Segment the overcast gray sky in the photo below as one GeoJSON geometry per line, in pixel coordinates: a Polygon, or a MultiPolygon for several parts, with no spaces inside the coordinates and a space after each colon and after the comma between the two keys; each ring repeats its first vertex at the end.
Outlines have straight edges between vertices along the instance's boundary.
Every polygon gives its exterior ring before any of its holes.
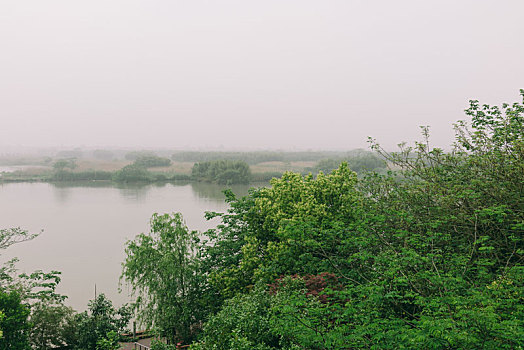
{"type": "Polygon", "coordinates": [[[486,103],[515,102],[518,98],[518,89],[524,87],[524,0],[381,1],[325,0],[239,0],[188,1],[167,0],[0,0],[0,146],[54,146],[207,148],[320,149],[348,149],[366,146],[367,136],[373,136],[390,149],[399,142],[417,139],[420,125],[431,125],[434,143],[442,147],[452,142],[451,123],[462,118],[468,99],[474,98],[486,103]]]}

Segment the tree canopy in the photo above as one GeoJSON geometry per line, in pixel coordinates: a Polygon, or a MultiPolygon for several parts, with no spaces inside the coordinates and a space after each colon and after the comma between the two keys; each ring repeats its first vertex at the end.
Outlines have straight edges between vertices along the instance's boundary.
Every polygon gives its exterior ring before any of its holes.
{"type": "MultiPolygon", "coordinates": [[[[172,339],[186,342],[195,340],[193,349],[263,349],[444,348],[457,349],[490,348],[521,348],[524,344],[523,262],[524,212],[523,192],[524,176],[524,103],[487,106],[472,100],[465,114],[472,119],[455,124],[456,140],[450,151],[431,147],[429,129],[422,128],[423,140],[410,147],[403,144],[398,152],[388,153],[374,140],[370,140],[372,149],[396,169],[387,173],[370,172],[359,178],[345,162],[330,173],[313,176],[288,172],[265,188],[251,189],[247,196],[237,199],[230,190],[226,195],[230,208],[226,213],[207,213],[208,218],[219,217],[223,222],[192,243],[180,216],[153,217],[152,234],[141,236],[128,246],[124,275],[136,288],[155,300],[147,317],[161,319],[164,313],[163,305],[185,306],[182,319],[190,322],[171,331],[172,339]],[[190,279],[198,292],[190,295],[179,289],[190,279]],[[188,329],[196,331],[189,338],[180,332],[188,329]],[[155,272],[149,277],[144,277],[145,270],[155,272]]],[[[206,174],[210,166],[194,167],[195,174],[206,174]]]]}
{"type": "Polygon", "coordinates": [[[150,223],[151,229],[149,233],[140,235],[126,244],[126,252],[127,256],[123,266],[122,278],[130,283],[137,298],[136,305],[143,325],[147,327],[156,326],[162,336],[173,342],[178,338],[188,342],[193,338],[194,326],[204,313],[205,305],[199,302],[201,293],[200,288],[202,279],[200,274],[197,251],[198,238],[195,231],[188,230],[180,214],[166,215],[153,214],[150,223]]]}
{"type": "Polygon", "coordinates": [[[248,183],[251,178],[251,172],[248,164],[244,161],[226,160],[218,160],[199,163],[195,163],[192,169],[192,178],[199,181],[213,182],[227,185],[241,183],[248,183]]]}

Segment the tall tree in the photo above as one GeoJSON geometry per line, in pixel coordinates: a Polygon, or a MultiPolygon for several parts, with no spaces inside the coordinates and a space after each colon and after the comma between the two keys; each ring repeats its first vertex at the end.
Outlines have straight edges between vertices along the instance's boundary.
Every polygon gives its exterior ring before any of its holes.
{"type": "Polygon", "coordinates": [[[150,223],[150,232],[146,234],[140,234],[133,240],[128,242],[126,248],[126,257],[123,267],[122,278],[130,284],[137,298],[136,303],[141,321],[148,326],[153,326],[159,330],[160,334],[172,343],[176,341],[190,342],[205,310],[205,306],[200,303],[201,285],[203,277],[199,273],[199,266],[197,245],[198,241],[197,232],[188,230],[180,214],[153,214],[150,223]]]}
{"type": "Polygon", "coordinates": [[[27,350],[31,349],[29,342],[29,331],[31,327],[28,318],[29,318],[30,310],[29,306],[24,303],[19,294],[15,291],[5,292],[0,290],[0,312],[4,315],[0,320],[0,329],[2,332],[2,337],[0,337],[0,349],[8,349],[27,350]]]}
{"type": "Polygon", "coordinates": [[[100,294],[94,299],[89,302],[88,307],[88,311],[75,315],[73,322],[75,330],[74,334],[68,334],[69,339],[67,339],[69,346],[76,350],[91,349],[97,349],[97,343],[101,342],[104,343],[104,340],[110,340],[117,336],[121,335],[126,329],[131,318],[132,314],[131,309],[126,305],[119,308],[115,308],[110,300],[104,294],[100,294]]]}

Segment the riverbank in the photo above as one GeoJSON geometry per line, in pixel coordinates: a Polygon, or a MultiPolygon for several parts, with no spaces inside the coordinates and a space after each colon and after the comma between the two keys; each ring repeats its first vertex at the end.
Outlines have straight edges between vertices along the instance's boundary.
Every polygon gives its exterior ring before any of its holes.
{"type": "MultiPolygon", "coordinates": [[[[140,176],[117,177],[118,171],[91,170],[83,171],[52,171],[47,169],[41,172],[17,170],[18,171],[0,173],[0,183],[44,182],[52,183],[63,182],[94,181],[98,182],[119,183],[170,183],[183,181],[186,182],[210,182],[193,178],[188,174],[163,171],[151,171],[143,168],[140,176]]],[[[266,182],[275,177],[281,177],[282,172],[260,172],[251,174],[250,182],[266,182]]]]}
{"type": "Polygon", "coordinates": [[[151,152],[105,152],[100,151],[88,153],[78,151],[72,152],[62,152],[52,157],[0,157],[0,183],[19,182],[58,182],[91,181],[108,181],[114,183],[163,183],[180,181],[234,183],[266,182],[272,179],[281,177],[284,172],[289,171],[303,174],[323,172],[328,174],[343,161],[347,161],[350,168],[360,174],[367,170],[386,171],[386,162],[370,152],[359,150],[344,152],[176,152],[171,154],[159,151],[157,155],[151,152]],[[249,167],[250,176],[239,176],[238,168],[229,169],[219,165],[228,163],[242,162],[244,167],[249,167]],[[193,170],[196,164],[200,167],[218,162],[215,171],[196,173],[193,170]]]}
{"type": "MultiPolygon", "coordinates": [[[[167,166],[161,166],[149,167],[137,166],[136,161],[128,160],[63,159],[61,168],[57,166],[60,161],[49,162],[39,161],[29,165],[27,161],[21,163],[16,161],[4,162],[0,168],[0,183],[35,182],[49,182],[104,181],[115,183],[164,183],[184,181],[195,182],[209,182],[209,179],[198,178],[192,176],[192,169],[195,163],[190,161],[173,161],[167,166]]],[[[252,174],[247,182],[266,182],[275,177],[279,177],[286,171],[294,171],[303,172],[315,164],[311,162],[285,162],[272,161],[249,165],[252,174]]]]}

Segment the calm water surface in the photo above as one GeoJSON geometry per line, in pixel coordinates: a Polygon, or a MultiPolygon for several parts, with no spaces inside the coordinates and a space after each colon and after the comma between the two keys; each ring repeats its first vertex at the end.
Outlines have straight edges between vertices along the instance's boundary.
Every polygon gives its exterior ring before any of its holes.
{"type": "MultiPolygon", "coordinates": [[[[93,299],[95,283],[99,293],[103,292],[118,305],[130,300],[124,286],[122,293],[118,293],[121,264],[124,258],[124,246],[126,241],[143,232],[147,232],[149,219],[153,213],[181,212],[189,228],[203,231],[218,224],[218,220],[206,221],[203,216],[206,211],[224,211],[228,208],[224,202],[223,187],[218,185],[198,183],[176,185],[172,184],[154,185],[134,185],[118,187],[103,183],[79,183],[59,184],[37,183],[0,184],[0,228],[21,227],[32,232],[45,231],[33,241],[17,244],[0,253],[0,263],[15,257],[19,258],[18,268],[28,273],[38,269],[46,271],[57,270],[63,272],[59,292],[69,296],[67,303],[77,310],[85,310],[88,300],[93,299]]],[[[248,186],[237,186],[232,189],[238,196],[247,193],[248,186]]]]}

